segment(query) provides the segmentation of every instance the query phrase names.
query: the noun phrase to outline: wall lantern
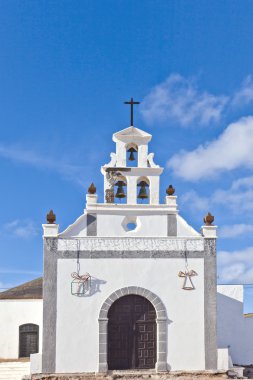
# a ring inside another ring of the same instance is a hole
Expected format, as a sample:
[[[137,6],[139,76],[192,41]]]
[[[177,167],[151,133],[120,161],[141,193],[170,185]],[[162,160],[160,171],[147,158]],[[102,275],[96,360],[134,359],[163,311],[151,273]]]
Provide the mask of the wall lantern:
[[[89,292],[91,287],[91,275],[88,273],[83,274],[85,275],[81,275],[75,272],[74,271],[71,275],[73,279],[73,280],[71,283],[71,294],[77,296],[82,296]]]

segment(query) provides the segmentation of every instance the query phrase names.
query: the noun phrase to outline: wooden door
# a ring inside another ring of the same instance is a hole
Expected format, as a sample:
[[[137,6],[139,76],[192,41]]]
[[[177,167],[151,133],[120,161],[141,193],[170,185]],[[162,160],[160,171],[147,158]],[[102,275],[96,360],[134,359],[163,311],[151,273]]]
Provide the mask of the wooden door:
[[[154,307],[148,300],[143,297],[135,295],[123,296],[112,305],[109,311],[108,316],[108,369],[141,369],[154,368],[156,361],[156,313]]]
[[[39,326],[34,324],[24,324],[26,325],[21,325],[19,328],[19,357],[30,357],[30,354],[37,353],[38,353]]]

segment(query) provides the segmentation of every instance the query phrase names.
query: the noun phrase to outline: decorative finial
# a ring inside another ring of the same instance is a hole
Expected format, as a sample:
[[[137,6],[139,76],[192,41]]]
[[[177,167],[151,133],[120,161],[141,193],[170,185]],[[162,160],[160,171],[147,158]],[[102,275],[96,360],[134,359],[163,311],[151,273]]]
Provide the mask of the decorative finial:
[[[204,218],[205,225],[208,226],[212,225],[212,224],[214,220],[214,217],[209,211],[206,216]]]
[[[166,189],[166,192],[168,196],[172,196],[175,192],[175,187],[174,189],[172,185],[168,185],[170,186]]]
[[[53,211],[54,210],[50,210],[50,211],[47,215],[47,222],[50,224],[54,224],[56,220],[56,216]]]
[[[95,194],[96,192],[96,188],[93,182],[92,182],[89,188],[88,189],[88,193],[91,194]]]

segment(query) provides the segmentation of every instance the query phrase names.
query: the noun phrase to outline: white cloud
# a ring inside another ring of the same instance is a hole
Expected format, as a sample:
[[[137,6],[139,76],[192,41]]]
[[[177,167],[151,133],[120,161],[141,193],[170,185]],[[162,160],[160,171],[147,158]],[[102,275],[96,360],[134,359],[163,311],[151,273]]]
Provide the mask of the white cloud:
[[[199,195],[196,191],[192,190],[188,191],[179,198],[180,204],[187,208],[193,212],[198,211],[202,211],[205,213],[214,209],[218,206],[220,211],[222,212],[222,207],[231,211],[235,214],[252,215],[253,207],[253,176],[249,176],[238,179],[232,182],[231,186],[227,189],[218,189],[209,196],[205,196]],[[233,232],[237,236],[241,235],[247,232],[249,233],[253,230],[253,226],[246,224],[238,224],[233,227],[227,226],[228,228],[232,228]],[[229,233],[226,228],[223,231],[225,236]]]
[[[1,230],[1,234],[4,235],[9,235],[14,236],[25,239],[31,238],[37,235],[38,235],[39,230],[38,228],[33,221],[27,220],[21,221],[17,219],[11,222],[4,224]]]
[[[237,283],[246,284],[253,283],[253,247],[249,247],[239,251],[234,251],[230,252],[228,251],[224,251],[218,252],[217,258],[218,260],[218,274],[220,283]]]
[[[241,87],[233,96],[231,100],[231,105],[233,106],[237,106],[246,105],[253,101],[253,81],[252,76],[248,75],[244,80],[241,85]]]
[[[144,99],[141,105],[140,110],[143,117],[147,123],[162,122],[170,121],[172,120],[184,127],[194,124],[201,126],[209,125],[210,123],[219,121],[222,113],[229,99],[228,97],[223,95],[217,96],[204,91],[199,90],[195,79],[188,79],[178,74],[171,74],[164,82],[154,87],[148,95]]]
[[[221,172],[240,168],[253,168],[253,116],[240,118],[237,122],[230,124],[218,138],[207,144],[205,146],[201,145],[194,150],[189,152],[182,151],[173,156],[167,163],[168,167],[173,169],[174,174],[184,179],[194,181],[204,178],[208,178],[216,176]]]
[[[237,179],[238,180],[233,181],[231,188],[231,190],[238,191],[245,190],[253,188],[253,176],[248,176],[250,177],[245,177]]]
[[[225,225],[220,227],[219,230],[219,237],[226,238],[235,238],[242,235],[247,234],[249,234],[253,232],[253,225],[245,224],[234,224],[232,225]]]
[[[217,96],[206,91],[201,91],[198,87],[196,78],[186,78],[177,73],[172,74],[163,82],[154,87],[144,99],[140,107],[141,113],[144,119],[148,124],[152,124],[162,122],[169,122],[173,121],[184,127],[191,126],[206,126],[212,123],[217,123],[220,119],[225,110],[236,108],[247,105],[253,101],[253,79],[250,74],[243,80],[239,89],[230,95],[221,94]]]
[[[59,158],[55,158],[49,157],[45,155],[41,155],[34,151],[26,149],[18,145],[12,145],[8,146],[0,143],[0,157],[10,160],[17,163],[21,163],[35,167],[39,169],[52,171],[56,172],[61,175],[64,179],[72,181],[77,183],[83,185],[84,182],[85,168],[80,166],[69,164]]]
[[[193,212],[198,211],[206,211],[208,210],[210,205],[210,201],[208,197],[202,197],[198,195],[196,191],[192,190],[190,190],[190,191],[184,194],[180,197],[180,204],[184,205],[188,205],[188,209],[189,207]]]
[[[213,204],[222,205],[228,208],[237,214],[242,213],[251,213],[253,209],[253,176],[241,178],[234,181],[229,189],[223,190],[219,189],[215,191],[210,200]]]

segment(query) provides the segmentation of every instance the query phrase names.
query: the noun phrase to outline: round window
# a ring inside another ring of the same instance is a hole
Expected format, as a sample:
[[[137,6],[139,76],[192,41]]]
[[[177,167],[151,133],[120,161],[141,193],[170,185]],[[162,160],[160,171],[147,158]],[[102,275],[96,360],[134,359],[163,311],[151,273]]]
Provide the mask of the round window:
[[[132,230],[136,229],[137,225],[135,222],[129,222],[128,224],[127,222],[127,227],[128,231],[132,231]]]

